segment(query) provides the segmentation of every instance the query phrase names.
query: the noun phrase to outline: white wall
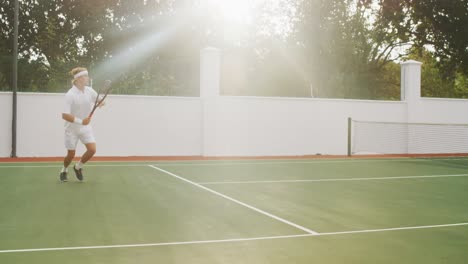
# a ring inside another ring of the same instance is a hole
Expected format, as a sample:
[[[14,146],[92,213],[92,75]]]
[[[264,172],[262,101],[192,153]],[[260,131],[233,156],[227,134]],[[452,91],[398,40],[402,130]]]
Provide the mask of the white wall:
[[[157,97],[133,96],[117,96],[109,95],[107,105],[95,113],[92,123],[97,141],[98,151],[97,156],[145,156],[162,155],[166,156],[177,155],[192,156],[201,154],[201,111],[200,98]],[[18,115],[17,156],[24,157],[61,156],[65,153],[63,141],[63,129],[64,121],[60,118],[63,107],[63,94],[18,93]],[[9,157],[11,150],[11,103],[12,93],[0,93],[0,157]],[[80,146],[77,150],[80,154],[84,148]]]
[[[11,136],[12,128],[12,98],[11,93],[0,93],[0,157],[6,157],[10,156],[11,152],[11,148],[12,140]]]
[[[215,100],[209,100],[205,104],[205,141],[204,148],[206,156],[261,156],[284,155],[331,154],[347,154],[347,117],[365,120],[405,121],[406,115],[406,104],[402,102],[344,100],[301,98],[267,98],[245,97],[222,97]]]
[[[95,114],[94,127],[95,133],[101,149],[100,155],[111,156],[192,156],[201,154],[201,107],[199,98],[167,97],[143,97],[121,96],[111,96],[108,100],[108,105],[96,111],[103,110]]]
[[[468,126],[426,126],[412,127],[409,133],[409,138],[408,151],[412,153],[468,153]],[[421,98],[419,102],[415,102],[411,115],[415,121],[422,123],[462,124],[468,124],[468,100],[456,99],[428,98]]]
[[[432,99],[420,97],[420,87],[421,63],[416,61],[402,62],[402,101],[377,101],[298,98],[234,97],[219,96],[220,70],[220,49],[208,48],[201,51],[200,78],[201,98],[136,96],[109,96],[106,107],[98,110],[92,121],[98,145],[98,156],[267,156],[290,155],[332,154],[343,155],[347,154],[347,117],[357,120],[387,122],[411,122],[468,124],[468,100]],[[61,116],[64,94],[18,93],[18,118],[17,155],[21,157],[50,156],[64,156],[63,137],[63,123]],[[11,93],[0,93],[0,157],[9,157],[11,150]],[[426,150],[424,144],[418,137],[419,133],[409,133],[400,149],[416,148]],[[84,150],[80,146],[79,154]]]
[[[345,155],[347,150],[347,118],[351,117],[356,120],[398,122],[406,122],[408,117],[408,103],[404,102],[299,98],[229,97],[190,98],[177,97],[115,96],[111,95],[105,107],[97,110],[93,120],[93,125],[98,145],[98,156],[258,156],[328,154]],[[63,94],[18,93],[18,121],[17,154],[21,157],[62,156],[64,152],[63,141],[63,122],[60,117],[63,103]],[[468,115],[462,114],[468,112],[468,100],[434,99],[423,98],[412,105],[413,113],[411,122],[442,123],[468,123]],[[11,150],[11,93],[0,93],[0,157],[9,157]],[[80,146],[79,153],[84,150]]]
[[[436,98],[421,98],[417,104],[413,111],[414,120],[418,122],[429,123],[445,123],[464,124],[468,124],[468,99],[458,99]]]

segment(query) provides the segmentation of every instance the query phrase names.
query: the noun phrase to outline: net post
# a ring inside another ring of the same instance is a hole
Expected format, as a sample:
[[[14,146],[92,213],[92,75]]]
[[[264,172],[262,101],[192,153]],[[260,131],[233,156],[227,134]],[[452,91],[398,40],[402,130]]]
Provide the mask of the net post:
[[[348,135],[347,144],[348,142],[347,147],[347,155],[350,156],[351,156],[352,152],[351,154],[351,137],[352,125],[352,121],[351,117],[348,117],[348,130],[347,137]]]

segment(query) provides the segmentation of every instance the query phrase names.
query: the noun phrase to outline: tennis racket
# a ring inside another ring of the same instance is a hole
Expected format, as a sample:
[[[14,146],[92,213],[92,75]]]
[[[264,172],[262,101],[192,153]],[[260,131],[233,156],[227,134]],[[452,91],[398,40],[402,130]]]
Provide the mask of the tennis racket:
[[[111,89],[111,82],[110,80],[106,80],[104,84],[104,88],[99,90],[92,110],[90,114],[89,113],[89,117],[90,119],[93,115],[95,111],[104,101],[109,93]],[[100,95],[103,94],[102,98],[100,98]]]

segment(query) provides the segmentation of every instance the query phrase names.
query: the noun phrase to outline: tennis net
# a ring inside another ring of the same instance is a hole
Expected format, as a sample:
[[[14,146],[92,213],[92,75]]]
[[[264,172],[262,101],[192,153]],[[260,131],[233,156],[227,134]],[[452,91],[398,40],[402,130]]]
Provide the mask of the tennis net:
[[[441,154],[448,155],[452,154],[457,155],[464,154],[468,154],[468,124],[442,124],[420,123],[409,123],[387,122],[364,121],[350,120],[349,125],[349,130],[348,154]]]

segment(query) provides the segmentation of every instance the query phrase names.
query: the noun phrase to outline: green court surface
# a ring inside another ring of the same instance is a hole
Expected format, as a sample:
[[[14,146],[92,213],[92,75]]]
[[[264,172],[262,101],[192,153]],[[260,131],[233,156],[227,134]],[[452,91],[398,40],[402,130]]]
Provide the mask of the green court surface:
[[[93,162],[85,165],[85,181],[80,183],[69,173],[69,183],[60,183],[58,179],[60,163],[0,163],[0,263],[198,263],[468,263],[468,159],[447,159],[352,159],[152,162],[115,163],[111,162]]]

